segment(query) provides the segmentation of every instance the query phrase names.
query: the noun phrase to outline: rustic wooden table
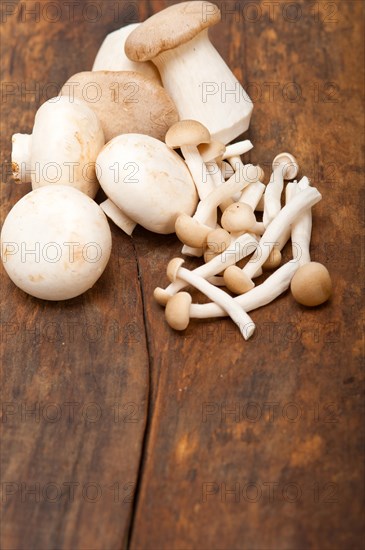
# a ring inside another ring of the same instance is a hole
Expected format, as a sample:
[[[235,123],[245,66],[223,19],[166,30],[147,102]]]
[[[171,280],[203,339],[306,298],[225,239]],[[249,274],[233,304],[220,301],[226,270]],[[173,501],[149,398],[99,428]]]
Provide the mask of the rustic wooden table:
[[[314,210],[313,259],[326,263],[333,277],[334,293],[331,302],[312,311],[302,308],[286,294],[270,306],[251,314],[258,327],[255,337],[245,344],[230,321],[193,322],[183,335],[170,330],[152,296],[154,287],[167,281],[164,274],[168,260],[179,253],[180,245],[174,236],[160,237],[138,228],[131,239],[112,226],[114,252],[106,272],[90,292],[66,303],[45,303],[19,292],[2,271],[3,408],[2,413],[2,549],[7,550],[109,550],[127,547],[144,550],[361,549],[362,437],[363,433],[362,398],[361,222],[363,118],[363,4],[359,1],[272,1],[219,2],[223,21],[211,31],[212,40],[256,103],[248,136],[256,146],[245,160],[262,164],[268,177],[273,156],[286,149],[297,156],[302,170],[321,191],[324,199]],[[56,92],[73,73],[89,69],[105,35],[125,24],[142,20],[173,2],[160,0],[40,2],[11,0],[2,3],[2,78],[1,115],[2,218],[30,186],[15,186],[9,173],[11,134],[30,131],[37,107]]]

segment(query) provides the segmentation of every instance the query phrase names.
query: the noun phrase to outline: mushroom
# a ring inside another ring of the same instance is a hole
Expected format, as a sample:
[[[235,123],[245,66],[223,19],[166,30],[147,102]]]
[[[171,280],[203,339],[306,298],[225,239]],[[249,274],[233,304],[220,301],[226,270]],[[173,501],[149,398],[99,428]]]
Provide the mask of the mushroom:
[[[131,71],[138,72],[146,76],[147,78],[155,80],[158,84],[162,83],[156,66],[150,62],[133,62],[127,57],[124,51],[125,42],[130,33],[138,27],[140,23],[127,25],[107,35],[97,53],[92,69],[92,71]]]
[[[271,222],[260,240],[258,247],[251,258],[242,270],[236,266],[232,265],[223,273],[227,288],[240,295],[253,286],[252,279],[257,271],[265,262],[268,258],[273,247],[280,237],[300,214],[321,200],[321,195],[316,188],[308,188],[303,190],[288,203],[284,207]]]
[[[234,298],[235,301],[247,312],[257,309],[266,305],[271,302],[288,289],[292,279],[299,266],[298,262],[292,260],[286,263],[278,269],[261,284],[253,288],[247,292]],[[215,303],[209,303],[207,304],[191,304],[189,311],[190,318],[197,318],[201,319],[226,316],[226,312]]]
[[[258,242],[256,237],[249,234],[243,234],[237,239],[231,242],[230,246],[220,254],[209,261],[209,262],[198,267],[193,272],[207,280],[226,269],[227,267],[237,263],[238,261],[252,253],[256,249]],[[186,286],[188,286],[183,281],[177,280],[165,289],[157,287],[154,292],[154,296],[157,302],[161,305],[166,305],[168,299]]]
[[[180,213],[192,214],[196,207],[198,199],[195,186],[188,169],[186,165],[179,155],[170,149],[162,142],[150,136],[132,133],[118,136],[105,145],[97,158],[97,162],[100,173],[99,177],[100,183],[107,196],[117,208],[131,220],[156,233],[166,234],[174,232],[175,222]]]
[[[200,247],[204,246],[207,235],[212,231],[211,227],[205,225],[205,220],[211,219],[216,212],[217,206],[227,199],[231,195],[241,189],[244,184],[242,177],[238,182],[236,177],[232,176],[230,180],[223,185],[216,188],[207,196],[199,202],[198,206],[193,218],[190,217],[185,214],[181,214],[177,219],[175,225],[175,231],[179,239],[185,244],[190,247]]]
[[[225,310],[238,327],[245,341],[254,333],[255,326],[252,320],[247,314],[227,293],[216,287],[203,278],[185,268],[181,267],[184,262],[182,258],[175,258],[169,262],[167,269],[167,275],[171,282],[175,282],[178,278],[196,288]],[[172,320],[172,327],[183,326],[186,328],[181,321],[187,317],[186,313],[189,309],[190,305],[187,298],[177,298],[178,293],[167,302],[166,311],[166,318],[168,322]]]
[[[109,260],[111,249],[111,233],[106,217],[96,202],[78,190],[69,186],[53,185],[39,188],[27,194],[17,202],[5,219],[1,233],[1,254],[4,267],[11,280],[21,289],[32,296],[47,300],[64,300],[76,297],[91,288],[102,274]]]
[[[45,102],[37,111],[32,134],[28,135],[17,134],[13,136],[12,162],[15,169],[14,177],[19,177],[25,183],[31,175],[32,189],[44,186],[53,184],[73,186],[93,198],[99,187],[95,171],[95,160],[104,143],[104,135],[99,119],[86,103],[78,99],[71,103],[68,97],[56,97]]]
[[[241,85],[209,40],[208,28],[221,20],[221,14],[217,6],[209,2],[201,1],[191,1],[172,5],[149,18],[130,34],[125,43],[125,53],[133,61],[153,61],[160,73],[164,86],[176,105],[181,119],[196,119],[208,128],[213,139],[227,144],[248,129],[253,107],[252,103]]]
[[[244,168],[244,165],[240,157],[252,149],[253,145],[250,140],[246,140],[228,145],[223,155],[222,159],[227,160],[232,167],[235,172],[238,172]]]
[[[253,209],[247,204],[243,202],[236,202],[227,208],[222,215],[221,222],[222,227],[231,234],[233,238],[235,238],[244,233],[253,233],[262,235],[264,232],[264,228],[262,223],[256,221],[256,218]]]
[[[132,133],[146,134],[163,141],[168,128],[178,120],[178,114],[175,106],[165,90],[157,82],[137,72],[125,71],[117,72],[103,71],[88,72],[74,74],[64,85],[61,90],[61,95],[69,97],[71,103],[75,97],[86,102],[99,118],[104,132],[106,143],[119,134]]]
[[[244,188],[238,201],[248,204],[254,211],[257,210],[257,206],[261,199],[265,190],[265,185],[259,181],[255,181],[250,183],[247,187]]]
[[[291,282],[291,292],[295,300],[302,305],[311,307],[320,305],[328,300],[332,293],[332,284],[330,274],[325,266],[317,262],[310,262],[300,266],[293,278]]]
[[[310,207],[297,219],[293,223],[291,227],[291,237],[293,252],[293,257],[298,259],[300,265],[303,265],[311,261],[310,254],[310,245],[312,225],[312,215]],[[309,179],[304,176],[294,188],[294,193],[300,193],[300,191],[309,187],[310,185]]]
[[[264,207],[263,222],[266,228],[281,210],[281,195],[284,183],[284,179],[289,180],[294,179],[298,172],[298,165],[294,156],[288,153],[281,153],[275,157],[272,165],[273,171],[269,182],[266,188],[264,198]]]

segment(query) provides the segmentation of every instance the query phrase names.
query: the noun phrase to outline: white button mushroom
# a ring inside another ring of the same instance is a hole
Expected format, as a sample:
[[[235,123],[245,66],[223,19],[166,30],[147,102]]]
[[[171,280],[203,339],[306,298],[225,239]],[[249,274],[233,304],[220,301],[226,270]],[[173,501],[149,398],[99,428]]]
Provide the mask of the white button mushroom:
[[[14,176],[20,178],[24,183],[31,176],[32,188],[36,189],[43,186],[52,184],[73,186],[93,198],[99,187],[95,171],[95,161],[98,154],[105,142],[102,127],[98,118],[85,102],[76,99],[71,103],[68,97],[56,97],[45,102],[38,110],[36,114],[32,135],[14,134],[13,139],[12,164],[15,172]]]
[[[97,164],[100,171],[100,183],[107,196],[127,217],[151,231],[158,233],[166,234],[174,232],[175,221],[180,213],[192,214],[196,207],[198,199],[195,186],[189,171],[186,165],[179,155],[166,146],[163,142],[149,136],[131,133],[119,136],[110,141],[102,150],[97,159]]]
[[[281,208],[281,196],[284,184],[284,180],[290,180],[295,178],[299,169],[297,162],[294,156],[288,153],[281,153],[275,157],[272,165],[273,167],[273,171],[269,182],[266,188],[264,196],[264,207],[263,222],[266,228],[277,215]]]
[[[145,61],[152,60],[159,70],[164,86],[176,105],[181,119],[192,119],[200,121],[208,128],[213,138],[226,144],[243,133],[248,129],[253,106],[251,101],[239,82],[209,40],[208,28],[221,20],[221,14],[217,6],[209,2],[201,1],[190,1],[170,6],[146,20],[128,36],[125,45],[125,52],[129,58],[135,61]]]
[[[4,267],[12,281],[21,289],[32,296],[47,300],[65,300],[78,296],[92,287],[102,274],[108,262],[111,251],[111,233],[106,217],[100,208],[94,201],[78,190],[69,186],[53,185],[37,189],[29,193],[16,203],[5,219],[1,233],[1,255]]]
[[[161,84],[160,76],[156,67],[152,62],[132,62],[126,55],[124,49],[125,42],[130,33],[138,27],[141,23],[138,23],[125,26],[107,35],[97,53],[92,69],[92,71],[134,71],[139,72]]]

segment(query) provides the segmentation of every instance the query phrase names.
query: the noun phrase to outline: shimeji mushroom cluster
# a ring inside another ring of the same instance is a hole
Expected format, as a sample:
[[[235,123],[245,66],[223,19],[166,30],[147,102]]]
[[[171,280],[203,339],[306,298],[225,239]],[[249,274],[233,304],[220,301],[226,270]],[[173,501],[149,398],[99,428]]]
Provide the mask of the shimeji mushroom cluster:
[[[204,264],[192,271],[183,267],[184,259],[174,257],[166,268],[170,286],[155,289],[154,298],[165,308],[167,323],[176,330],[185,330],[191,318],[230,316],[246,340],[253,334],[255,326],[247,312],[269,303],[290,287],[295,300],[307,306],[316,306],[327,300],[331,293],[331,281],[326,267],[311,260],[309,251],[312,225],[311,209],[322,197],[305,176],[297,182],[298,164],[292,155],[284,152],[275,158],[269,184],[263,185],[264,173],[261,167],[243,163],[241,157],[254,147],[249,140],[231,143],[249,128],[253,105],[247,94],[208,38],[208,28],[221,20],[219,8],[210,2],[193,1],[171,6],[139,24],[128,25],[107,36],[96,57],[92,70],[75,74],[65,83],[57,97],[45,102],[36,113],[32,134],[14,134],[13,139],[12,162],[15,181],[31,182],[33,190],[19,201],[6,217],[1,234],[1,252],[5,269],[16,285],[31,295],[48,300],[60,300],[75,297],[92,286],[106,267],[111,251],[111,235],[106,216],[130,236],[137,224],[151,231],[163,234],[175,232],[183,244],[182,254],[203,258]],[[212,301],[204,304],[193,304],[191,295],[183,289],[191,285]],[[291,237],[294,259],[282,265],[281,251]],[[107,197],[99,206],[94,200],[100,184]],[[257,287],[254,281],[266,270],[272,273]],[[281,201],[286,180],[285,205]],[[262,213],[262,222],[256,219],[257,212]]]

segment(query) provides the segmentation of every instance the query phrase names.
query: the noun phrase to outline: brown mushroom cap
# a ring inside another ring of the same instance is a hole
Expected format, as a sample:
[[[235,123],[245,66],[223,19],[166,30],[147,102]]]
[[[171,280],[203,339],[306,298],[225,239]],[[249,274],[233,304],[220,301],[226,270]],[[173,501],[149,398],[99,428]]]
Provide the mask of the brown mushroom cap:
[[[296,158],[290,153],[285,152],[279,154],[274,158],[273,163],[273,169],[281,163],[285,163],[285,170],[283,174],[284,179],[291,180],[295,178],[298,174],[299,168]]]
[[[186,329],[189,323],[190,317],[190,307],[192,302],[192,298],[190,294],[186,292],[179,292],[171,297],[167,303],[165,311],[165,316],[168,323],[171,328],[182,331]]]
[[[201,156],[204,162],[210,162],[217,159],[219,161],[222,157],[227,147],[222,142],[216,141],[212,141],[209,143],[203,143],[199,144],[198,149]]]
[[[61,95],[79,98],[86,102],[99,118],[104,132],[106,143],[118,135],[128,133],[146,134],[163,141],[168,128],[180,118],[173,102],[164,88],[155,81],[140,73],[129,71],[85,71],[72,76],[61,89]]]
[[[199,248],[203,246],[206,240],[207,235],[209,234],[212,229],[211,228],[200,223],[191,217],[186,214],[182,214],[178,216],[175,222],[175,231],[177,236],[182,243],[188,246],[195,248]]]
[[[294,298],[297,302],[303,305],[313,307],[321,304],[328,300],[332,293],[332,284],[330,274],[325,266],[317,262],[310,262],[298,268],[291,282],[291,291]]]
[[[147,61],[154,58],[163,51],[169,50],[189,41],[203,30],[219,22],[221,18],[221,13],[217,6],[209,2],[201,1],[192,1],[176,4],[168,7],[152,16],[135,29],[128,37],[125,43],[125,53],[132,61]]]
[[[165,142],[167,146],[173,149],[190,145],[197,146],[202,143],[209,143],[211,140],[210,132],[204,125],[197,121],[193,120],[183,120],[175,123],[168,129],[165,138]]]
[[[211,231],[208,235],[206,239],[206,245],[209,250],[215,254],[220,253],[227,249],[231,243],[231,237],[229,233],[225,229],[221,228],[216,229]]]
[[[230,291],[238,295],[240,295],[250,290],[255,286],[251,279],[238,267],[234,265],[232,265],[225,270],[223,275],[226,286]]]
[[[171,282],[175,282],[175,281],[178,276],[178,272],[185,260],[181,258],[175,258],[169,261],[167,268],[167,274],[168,278]]]
[[[156,287],[154,291],[153,295],[157,303],[162,306],[166,306],[166,305],[171,297],[171,296],[166,290],[159,287]]]
[[[270,253],[270,254],[268,258],[264,263],[262,266],[263,271],[264,270],[271,270],[275,269],[280,265],[282,257],[280,250],[278,248],[274,246]]]
[[[221,220],[221,224],[224,229],[230,232],[235,233],[250,231],[253,229],[256,223],[256,219],[254,213],[252,209],[248,204],[242,202],[236,202],[226,208],[222,216]]]

